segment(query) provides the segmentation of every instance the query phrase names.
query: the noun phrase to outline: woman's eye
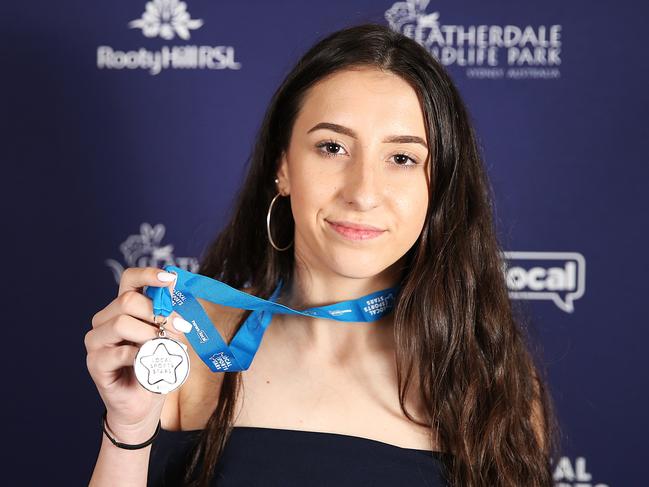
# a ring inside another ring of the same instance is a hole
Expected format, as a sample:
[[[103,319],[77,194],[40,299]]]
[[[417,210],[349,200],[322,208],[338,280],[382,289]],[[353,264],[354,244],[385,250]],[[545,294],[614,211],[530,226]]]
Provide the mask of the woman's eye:
[[[401,154],[396,154],[394,155],[395,161],[400,160],[399,162],[396,162],[397,165],[407,167],[411,167],[415,166],[419,164],[416,160],[405,154],[399,153]],[[411,164],[407,164],[408,159],[409,160],[413,162]]]
[[[342,148],[342,146],[332,141],[326,141],[321,143],[316,146],[319,150],[320,149],[324,148],[324,150],[320,150],[321,154],[327,157],[335,157],[341,155],[337,151]],[[332,149],[334,151],[329,153],[328,149]]]

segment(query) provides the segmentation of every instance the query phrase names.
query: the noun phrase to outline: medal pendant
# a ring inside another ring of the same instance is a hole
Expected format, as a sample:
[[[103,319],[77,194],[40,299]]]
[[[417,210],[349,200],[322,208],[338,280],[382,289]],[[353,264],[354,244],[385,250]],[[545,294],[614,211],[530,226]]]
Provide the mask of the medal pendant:
[[[188,376],[190,367],[189,357],[183,344],[176,340],[167,337],[164,328],[165,321],[159,324],[159,336],[144,343],[139,350],[134,361],[134,372],[139,383],[146,389],[155,393],[166,394],[180,387],[185,381]]]

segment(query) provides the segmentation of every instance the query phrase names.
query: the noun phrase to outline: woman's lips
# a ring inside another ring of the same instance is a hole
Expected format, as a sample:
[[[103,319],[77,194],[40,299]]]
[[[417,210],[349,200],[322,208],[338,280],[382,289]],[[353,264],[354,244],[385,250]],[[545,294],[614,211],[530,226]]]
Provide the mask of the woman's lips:
[[[326,220],[329,225],[338,233],[349,240],[365,240],[374,238],[380,236],[385,230],[374,229],[368,226],[346,223],[348,222],[334,222]],[[350,226],[347,225],[354,225],[354,229]]]

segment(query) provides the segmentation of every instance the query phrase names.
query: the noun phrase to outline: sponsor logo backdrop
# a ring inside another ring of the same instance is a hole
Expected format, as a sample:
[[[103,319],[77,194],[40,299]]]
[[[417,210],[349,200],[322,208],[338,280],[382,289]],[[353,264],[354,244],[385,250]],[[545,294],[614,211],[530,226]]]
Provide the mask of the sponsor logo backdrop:
[[[556,486],[637,486],[647,483],[642,463],[647,425],[646,282],[647,202],[647,65],[639,55],[647,7],[623,3],[559,2],[404,1],[236,2],[153,0],[112,2],[8,3],[2,29],[2,136],[5,230],[5,375],[9,382],[5,433],[14,445],[5,475],[17,483],[82,485],[88,480],[99,447],[101,404],[85,367],[83,339],[93,314],[113,299],[124,267],[177,265],[196,272],[200,254],[221,226],[246,167],[255,134],[273,90],[308,46],[333,30],[364,21],[382,22],[424,44],[450,71],[471,110],[496,196],[497,223],[506,249],[502,264],[512,298],[524,307],[547,367],[563,430],[561,457],[554,459]]]

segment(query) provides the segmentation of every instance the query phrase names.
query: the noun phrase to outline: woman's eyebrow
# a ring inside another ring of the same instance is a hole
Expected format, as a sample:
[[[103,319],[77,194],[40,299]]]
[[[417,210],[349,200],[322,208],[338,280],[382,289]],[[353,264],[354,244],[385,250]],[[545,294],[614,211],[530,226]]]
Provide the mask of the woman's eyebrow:
[[[310,129],[307,134],[319,129],[328,129],[348,136],[355,139],[358,139],[357,134],[351,129],[338,124],[324,122],[320,122]],[[428,149],[426,142],[421,137],[409,135],[392,135],[394,136],[389,136],[383,139],[382,143],[417,143]]]

